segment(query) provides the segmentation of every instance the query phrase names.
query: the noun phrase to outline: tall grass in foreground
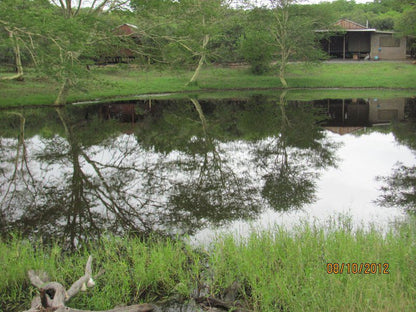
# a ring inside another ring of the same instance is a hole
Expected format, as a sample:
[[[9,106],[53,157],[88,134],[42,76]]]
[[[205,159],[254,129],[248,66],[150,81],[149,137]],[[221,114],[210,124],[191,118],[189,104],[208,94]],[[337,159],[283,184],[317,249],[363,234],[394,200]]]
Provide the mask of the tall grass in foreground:
[[[238,281],[242,288],[242,295],[249,303],[255,311],[414,311],[416,307],[416,236],[415,226],[407,224],[400,227],[397,232],[392,231],[384,236],[378,231],[374,229],[367,231],[360,230],[353,232],[347,224],[340,228],[331,227],[327,231],[320,227],[305,225],[296,229],[292,233],[280,228],[264,232],[253,232],[247,239],[240,241],[228,236],[216,242],[210,259],[214,277],[213,284],[215,289],[222,289],[234,281]],[[389,274],[352,274],[348,274],[346,265],[342,274],[327,274],[327,263],[389,263]]]
[[[183,300],[189,300],[197,289],[207,287],[209,295],[221,298],[231,285],[237,285],[237,299],[249,309],[255,311],[416,311],[416,227],[414,218],[384,235],[374,229],[352,231],[347,222],[340,226],[332,225],[326,228],[305,224],[290,232],[279,227],[265,231],[254,231],[247,237],[223,236],[218,238],[204,251],[177,240],[144,240],[132,238],[110,238],[102,240],[101,245],[69,254],[62,252],[58,246],[42,247],[40,243],[32,244],[16,236],[10,241],[0,243],[0,310],[5,311],[19,311],[30,306],[30,300],[35,293],[26,276],[27,269],[42,269],[48,272],[53,280],[61,281],[67,288],[82,274],[88,254],[93,254],[94,272],[103,267],[107,272],[99,278],[95,287],[84,295],[80,294],[70,303],[73,307],[95,310],[111,308],[116,305],[158,301],[171,297]],[[343,274],[327,274],[327,263],[389,263],[388,274],[353,274],[345,268]]]

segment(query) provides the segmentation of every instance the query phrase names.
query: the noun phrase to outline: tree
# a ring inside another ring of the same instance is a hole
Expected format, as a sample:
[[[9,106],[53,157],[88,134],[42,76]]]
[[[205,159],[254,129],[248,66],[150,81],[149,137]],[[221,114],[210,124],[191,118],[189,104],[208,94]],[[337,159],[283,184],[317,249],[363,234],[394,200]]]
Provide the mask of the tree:
[[[271,33],[267,29],[269,25],[273,23],[271,14],[269,10],[259,8],[255,8],[247,14],[247,23],[244,36],[240,39],[240,52],[244,58],[251,66],[252,73],[257,74],[262,74],[269,70],[272,59],[275,51],[273,46],[271,43],[274,39]]]
[[[220,32],[210,40],[211,57],[215,62],[224,63],[240,62],[245,59],[239,50],[241,38],[244,34],[247,23],[247,13],[243,10],[227,7],[223,12],[221,26],[219,30]]]
[[[270,36],[271,40],[268,44],[273,48],[273,55],[277,60],[279,77],[283,87],[287,89],[288,85],[286,79],[286,74],[288,63],[293,60],[307,62],[319,60],[324,55],[319,47],[318,49],[319,42],[317,39],[317,34],[313,31],[316,29],[316,21],[308,16],[292,14],[294,7],[298,0],[269,0],[268,5],[262,8],[269,10],[268,17],[270,20],[264,27],[263,34],[268,34],[262,36],[259,41]],[[256,44],[255,39],[252,44]]]
[[[274,22],[271,26],[270,31],[274,38],[274,44],[278,58],[279,73],[279,77],[284,88],[288,86],[286,79],[286,73],[289,60],[311,61],[315,61],[322,58],[322,51],[318,47],[318,42],[314,28],[314,21],[303,16],[297,16],[291,15],[291,9],[297,0],[270,0]]]
[[[397,20],[395,24],[395,28],[398,32],[399,31],[405,35],[409,35],[414,36],[416,35],[416,6],[414,2],[414,1],[409,0],[405,0],[405,4],[403,12],[401,16]]]
[[[14,61],[16,69],[16,75],[9,77],[2,77],[2,79],[15,79],[20,81],[24,79],[24,74],[22,58],[22,49],[31,55],[33,61],[35,62],[33,51],[35,46],[33,29],[28,29],[33,21],[37,21],[38,17],[36,10],[43,12],[51,7],[47,0],[36,0],[32,1],[20,0],[0,0],[0,38],[6,43],[6,47],[12,49]],[[5,36],[1,37],[2,29]]]
[[[55,76],[61,85],[55,104],[65,104],[68,90],[70,87],[75,85],[78,77],[83,74],[87,74],[85,64],[80,57],[87,49],[92,47],[108,36],[116,36],[116,34],[112,34],[105,30],[100,29],[99,24],[100,24],[99,15],[106,9],[109,11],[119,8],[128,3],[128,0],[95,0],[90,4],[86,1],[80,0],[75,1],[67,0],[59,0],[59,4],[56,0],[51,0],[62,12],[60,21],[54,20],[54,24],[48,31],[55,30],[55,39],[51,39],[55,45],[55,55],[51,61],[58,59],[58,69]],[[85,4],[89,5],[82,9]]]
[[[23,74],[23,69],[21,59],[21,46],[29,53],[37,70],[58,82],[60,86],[55,104],[64,104],[69,89],[77,84],[79,78],[88,74],[86,66],[91,59],[81,57],[101,43],[107,41],[117,34],[112,34],[106,29],[99,27],[104,22],[99,18],[103,10],[113,10],[128,2],[120,0],[93,0],[89,7],[83,7],[90,2],[81,0],[75,1],[66,0],[52,1],[52,4],[45,0],[19,0],[15,1],[7,0],[1,0],[0,25],[8,32],[13,48],[18,72],[16,77],[21,78]]]
[[[146,14],[160,12],[158,13],[166,14],[172,6],[172,5],[174,1],[170,0],[130,0],[129,4],[131,8],[139,14]]]
[[[226,11],[228,0],[194,0],[166,1],[162,0],[156,1],[135,0],[130,2],[136,11],[140,20],[143,16],[146,21],[147,36],[158,37],[159,42],[163,41],[161,47],[164,61],[169,64],[192,65],[197,64],[194,73],[187,84],[196,83],[200,72],[203,66],[207,61],[209,56],[213,55],[213,50],[210,44],[213,38],[218,38],[222,29],[221,25]]]
[[[192,59],[197,60],[198,62],[193,75],[187,84],[191,84],[196,83],[203,65],[207,62],[207,58],[210,52],[209,47],[210,40],[219,34],[220,30],[220,25],[227,3],[223,0],[180,0],[178,7],[180,13],[185,15],[180,16],[179,19],[183,21],[178,29],[183,39],[180,44],[186,50],[191,54]]]

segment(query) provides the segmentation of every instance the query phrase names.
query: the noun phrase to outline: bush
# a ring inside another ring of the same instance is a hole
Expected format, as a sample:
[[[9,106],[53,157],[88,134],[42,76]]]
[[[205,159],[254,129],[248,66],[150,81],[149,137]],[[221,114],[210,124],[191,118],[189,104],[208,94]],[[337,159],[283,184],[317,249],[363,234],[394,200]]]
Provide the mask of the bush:
[[[265,73],[269,71],[272,58],[273,54],[273,48],[271,44],[273,41],[270,34],[265,32],[259,31],[251,31],[246,33],[245,37],[240,39],[240,52],[243,56],[246,61],[251,65],[251,72],[254,74],[260,75]]]

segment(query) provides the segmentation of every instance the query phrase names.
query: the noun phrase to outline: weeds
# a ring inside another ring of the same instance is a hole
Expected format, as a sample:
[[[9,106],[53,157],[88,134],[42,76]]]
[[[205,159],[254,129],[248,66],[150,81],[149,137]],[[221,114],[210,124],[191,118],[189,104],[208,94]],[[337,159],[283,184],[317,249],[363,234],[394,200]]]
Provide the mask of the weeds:
[[[41,269],[47,271],[52,279],[63,282],[66,287],[82,274],[84,264],[89,254],[94,256],[94,272],[103,267],[106,273],[97,280],[97,284],[89,293],[76,297],[71,303],[72,307],[96,310],[108,309],[120,304],[129,304],[145,302],[155,302],[174,297],[178,300],[187,300],[200,295],[199,290],[206,288],[208,296],[222,298],[228,288],[238,285],[235,299],[252,311],[414,311],[416,300],[416,247],[416,230],[414,218],[410,218],[408,222],[397,226],[387,233],[382,233],[374,228],[353,230],[347,219],[332,223],[326,227],[304,224],[291,231],[279,227],[262,231],[252,231],[248,237],[236,237],[230,234],[216,238],[207,249],[193,247],[179,240],[106,237],[98,245],[69,254],[63,253],[59,246],[43,247],[40,242],[30,243],[17,236],[0,243],[1,276],[0,281],[0,299],[2,311],[19,311],[28,307],[35,289],[27,282],[26,272],[30,269]],[[346,266],[343,273],[327,273],[327,263],[349,264],[374,263],[388,263],[388,275],[378,271],[373,274],[347,272]]]

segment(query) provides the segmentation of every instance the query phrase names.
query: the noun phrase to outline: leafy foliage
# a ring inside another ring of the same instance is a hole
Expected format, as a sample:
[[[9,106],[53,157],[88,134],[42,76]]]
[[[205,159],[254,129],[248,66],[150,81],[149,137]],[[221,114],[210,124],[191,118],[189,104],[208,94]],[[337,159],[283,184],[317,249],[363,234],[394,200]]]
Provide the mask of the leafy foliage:
[[[416,213],[416,166],[412,166],[398,165],[394,170],[390,177],[380,177],[378,178],[386,183],[381,189],[385,193],[378,199],[378,203],[379,203],[387,207],[396,206],[403,208],[410,212]]]
[[[246,31],[244,35],[240,40],[240,52],[244,57],[244,58],[251,66],[252,73],[257,74],[262,74],[266,72],[270,69],[270,63],[272,60],[275,52],[271,43],[273,40],[272,34],[268,31],[266,31],[266,25],[273,23],[272,18],[268,10],[260,9],[255,9],[248,13]]]

